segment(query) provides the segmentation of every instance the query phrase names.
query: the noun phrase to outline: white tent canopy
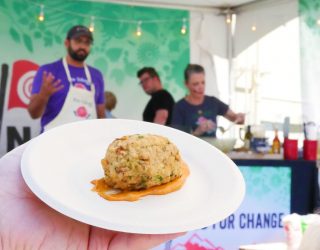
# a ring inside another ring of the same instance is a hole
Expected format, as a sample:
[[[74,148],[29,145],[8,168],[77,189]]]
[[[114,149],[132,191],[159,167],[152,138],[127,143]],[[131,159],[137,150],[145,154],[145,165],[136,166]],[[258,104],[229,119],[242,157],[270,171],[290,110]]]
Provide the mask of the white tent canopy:
[[[122,0],[118,1],[112,0],[97,0],[104,2],[110,2],[121,4],[152,7],[171,8],[186,10],[190,11],[189,25],[190,37],[190,62],[200,64],[204,66],[206,70],[206,94],[216,96],[232,106],[234,105],[234,98],[235,84],[232,79],[233,65],[234,59],[253,44],[272,31],[298,16],[298,1],[294,0],[174,0]],[[227,24],[225,18],[232,14],[232,24]],[[251,28],[253,24],[256,28],[254,33]]]
[[[229,13],[233,13],[237,16],[236,20],[234,48],[234,55],[240,54],[242,50],[246,48],[255,41],[274,29],[292,19],[298,15],[296,0],[177,0],[173,1],[169,0],[95,0],[97,1],[139,6],[170,8],[190,10],[192,14],[198,13],[190,17],[190,22],[198,22],[199,16],[203,14],[202,23],[210,21],[211,32],[206,34],[206,40],[210,37],[211,33],[215,33],[215,43],[222,45],[228,44],[227,43],[226,31],[220,32],[227,27],[225,23],[226,22],[216,21],[220,19],[224,20],[225,15]],[[226,46],[218,47],[214,45],[216,55],[227,57],[227,50]],[[251,27],[252,23],[259,27],[255,33],[252,33],[249,27]],[[212,20],[213,16],[218,17],[214,20]],[[218,25],[222,26],[217,29],[216,31]],[[217,34],[219,35],[217,40]]]
[[[218,10],[229,8],[233,8],[246,5],[250,3],[258,2],[262,2],[265,0],[174,0],[176,1],[168,0],[112,0],[97,0],[103,2],[112,2],[120,4],[134,5],[139,6],[161,7],[168,8],[182,9],[191,10],[203,10],[207,11]]]
[[[232,84],[228,78],[231,71],[232,59],[269,32],[284,24],[298,15],[297,6],[297,1],[293,0],[176,0],[174,1],[168,0],[97,0],[103,2],[111,2],[119,4],[154,7],[182,9],[190,11],[190,62],[202,64],[206,68],[207,84],[207,93],[221,97],[225,101],[230,103],[229,97],[224,98],[221,95],[221,88],[225,88],[224,93],[232,91]],[[227,25],[225,19],[227,14],[235,14],[233,25]],[[225,65],[227,66],[217,69],[214,61],[220,59],[226,60]],[[257,28],[256,32],[251,32],[251,27],[253,23]],[[226,90],[226,81],[229,83]],[[224,78],[221,85],[221,78]]]

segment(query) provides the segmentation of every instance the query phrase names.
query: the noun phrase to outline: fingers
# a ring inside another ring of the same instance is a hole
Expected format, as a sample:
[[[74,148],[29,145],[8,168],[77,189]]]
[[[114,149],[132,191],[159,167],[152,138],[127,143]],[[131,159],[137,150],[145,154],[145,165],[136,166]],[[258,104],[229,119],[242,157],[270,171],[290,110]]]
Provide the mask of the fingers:
[[[202,133],[206,132],[207,128],[207,124],[206,123],[202,123],[198,126],[197,130],[198,128],[201,132]]]
[[[6,199],[10,199],[11,200],[18,197],[23,198],[30,198],[34,196],[24,182],[21,174],[20,165],[22,155],[28,143],[22,145],[9,152],[0,159],[0,181],[1,185],[0,196],[1,199],[0,204]]]
[[[54,79],[55,78],[53,74],[50,72],[44,71],[42,77],[43,83],[51,83]]]
[[[55,81],[53,80],[55,80],[55,76],[50,72],[48,72],[44,71],[43,74],[42,78],[43,82],[43,85],[53,86],[58,83],[58,80],[60,83],[60,79],[59,79]]]
[[[52,94],[53,94],[64,88],[64,86],[62,85],[58,86],[60,87],[55,88],[52,92]]]
[[[44,82],[46,80],[47,76],[47,72],[45,71],[43,71],[42,78],[42,82]]]
[[[59,79],[55,81],[52,83],[53,88],[54,87],[55,88],[59,86],[61,82],[61,79]]]
[[[41,93],[46,96],[48,97],[62,89],[65,86],[61,85],[61,80],[59,79],[55,80],[55,76],[50,72],[48,72],[44,71],[43,73],[42,80],[43,80],[41,89]]]
[[[215,129],[216,125],[212,120],[207,120],[203,122],[199,125],[199,128],[203,133]]]
[[[29,142],[27,142],[17,147],[4,155],[0,160],[0,168],[4,168],[4,169],[8,168],[10,168],[11,165],[15,165],[16,164],[11,164],[11,161],[9,164],[10,159],[16,161],[20,163],[21,158],[24,151],[26,147]]]
[[[234,122],[234,123],[239,124],[243,124],[245,120],[245,114],[243,113],[238,113],[236,118]]]
[[[22,155],[25,149],[29,142],[22,144],[19,146],[15,148],[6,154],[9,155],[11,154],[14,155],[18,158],[20,158]]]
[[[63,88],[64,88],[64,85],[61,84],[61,79],[59,79],[57,80],[52,83],[52,87],[53,87],[52,93],[56,93],[57,92]]]
[[[207,126],[208,130],[211,130],[215,128],[215,124],[212,120],[208,120],[207,122]]]

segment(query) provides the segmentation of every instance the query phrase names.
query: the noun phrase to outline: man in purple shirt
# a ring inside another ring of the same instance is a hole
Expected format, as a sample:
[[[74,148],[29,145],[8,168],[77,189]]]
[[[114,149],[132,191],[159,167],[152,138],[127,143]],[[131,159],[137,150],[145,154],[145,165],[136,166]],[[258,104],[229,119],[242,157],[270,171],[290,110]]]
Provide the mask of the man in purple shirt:
[[[41,66],[37,72],[33,82],[31,99],[28,108],[31,117],[35,119],[41,117],[41,132],[66,123],[88,119],[105,118],[104,101],[104,83],[102,74],[99,70],[86,65],[85,60],[89,54],[93,39],[92,34],[87,27],[78,25],[71,28],[68,32],[64,43],[67,50],[67,54],[65,58],[61,59],[52,63]]]

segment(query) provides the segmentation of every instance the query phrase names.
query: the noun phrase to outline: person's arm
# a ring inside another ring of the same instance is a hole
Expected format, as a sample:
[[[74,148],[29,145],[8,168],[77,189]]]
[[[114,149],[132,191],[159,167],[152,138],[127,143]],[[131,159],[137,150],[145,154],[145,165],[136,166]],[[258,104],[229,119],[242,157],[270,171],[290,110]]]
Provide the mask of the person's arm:
[[[222,115],[223,116],[230,121],[235,123],[238,124],[242,124],[244,123],[245,115],[242,113],[236,113],[229,108],[229,106],[220,100],[214,97],[211,97],[214,99],[212,99],[218,106],[218,115]]]
[[[224,116],[224,117],[233,122],[237,124],[243,124],[245,119],[245,115],[242,113],[236,113],[230,109],[228,109]]]
[[[28,111],[31,117],[31,118],[36,119],[42,116],[42,114],[43,114],[48,101],[49,97],[43,96],[39,94],[35,94],[30,97],[30,101],[28,107]]]
[[[156,108],[155,116],[153,120],[154,123],[162,124],[163,125],[167,124],[167,121],[169,117],[169,112],[173,112],[172,111],[174,104],[174,100],[168,91],[162,91],[158,93],[157,94],[154,98],[155,98]]]
[[[166,122],[168,118],[169,113],[167,109],[160,109],[156,111],[155,117],[153,122],[159,124],[163,125],[167,123]]]
[[[49,99],[51,95],[55,93],[64,87],[64,86],[60,84],[60,79],[55,80],[55,78],[51,73],[47,73],[45,70],[42,74],[42,80],[40,84],[41,85],[40,89],[38,93],[35,93],[31,96],[30,101],[28,105],[28,111],[31,117],[34,119],[38,118],[42,116],[44,112]]]
[[[97,113],[97,117],[100,118],[106,118],[105,111],[105,105],[103,104],[98,104],[97,106],[96,104]]]
[[[191,134],[198,137],[205,133],[206,132],[205,129],[205,125],[199,125],[195,130],[191,132]]]

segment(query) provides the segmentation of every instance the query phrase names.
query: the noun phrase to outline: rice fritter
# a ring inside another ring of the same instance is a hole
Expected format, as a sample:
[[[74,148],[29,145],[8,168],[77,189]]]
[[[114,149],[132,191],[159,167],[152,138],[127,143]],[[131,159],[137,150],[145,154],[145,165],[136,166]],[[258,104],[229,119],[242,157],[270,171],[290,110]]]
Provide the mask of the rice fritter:
[[[109,146],[106,153],[105,158],[101,160],[105,175],[104,179],[106,184],[110,187],[128,191],[146,189],[170,182],[182,176],[183,172],[183,163],[179,151],[175,145],[171,143],[168,139],[162,136],[147,134],[133,134],[135,135],[124,136],[113,141]]]

